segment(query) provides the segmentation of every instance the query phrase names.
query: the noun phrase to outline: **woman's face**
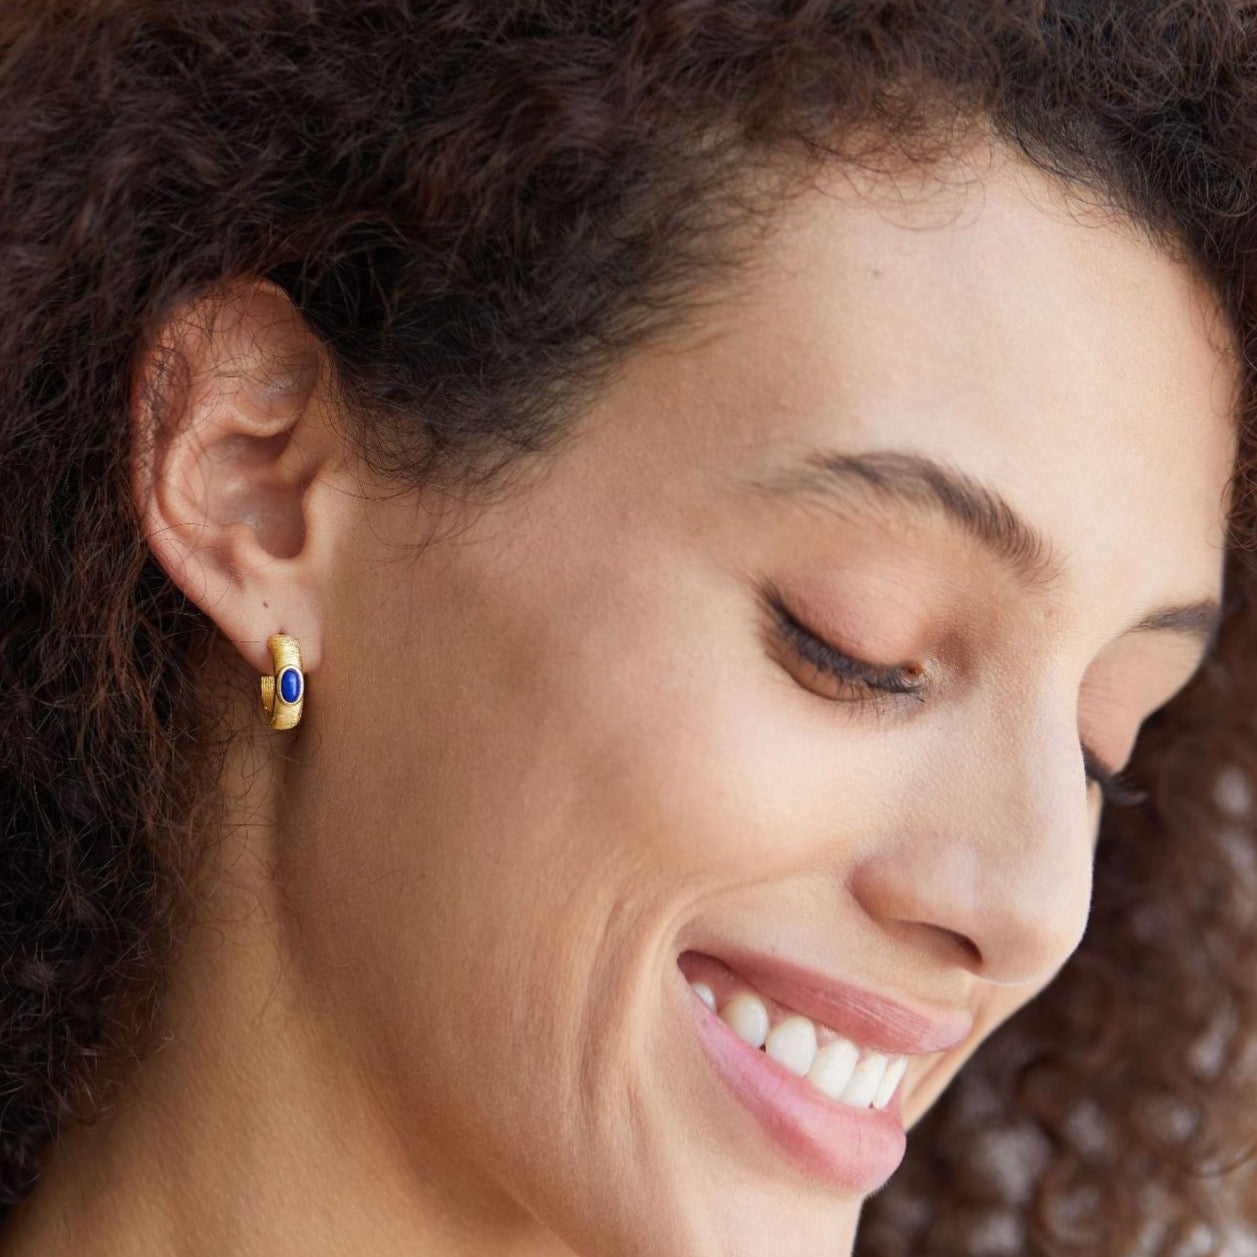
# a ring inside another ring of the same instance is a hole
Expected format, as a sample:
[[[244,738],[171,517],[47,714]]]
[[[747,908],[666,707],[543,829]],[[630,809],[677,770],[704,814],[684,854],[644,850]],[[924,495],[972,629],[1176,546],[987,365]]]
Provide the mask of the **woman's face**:
[[[1125,765],[1141,723],[1192,676],[1220,583],[1235,379],[1220,318],[1201,281],[1117,215],[1088,209],[1012,159],[967,167],[968,179],[890,188],[834,175],[790,204],[740,284],[697,310],[684,333],[632,356],[562,450],[527,466],[491,506],[370,491],[340,550],[291,780],[281,882],[301,978],[317,990],[323,1027],[388,1103],[401,1141],[429,1184],[451,1202],[472,1184],[504,1227],[533,1218],[582,1253],[686,1254],[831,1254],[849,1239],[860,1200],[894,1171],[911,1127],[991,1029],[1051,981],[1086,926],[1101,797],[1089,767]],[[775,1037],[772,1060],[712,1014],[690,983],[699,979],[749,1038],[762,1009]],[[835,1099],[793,1069],[808,1068],[810,1022]],[[907,1061],[892,1099],[879,1055]],[[853,1058],[865,1095],[845,1082]]]

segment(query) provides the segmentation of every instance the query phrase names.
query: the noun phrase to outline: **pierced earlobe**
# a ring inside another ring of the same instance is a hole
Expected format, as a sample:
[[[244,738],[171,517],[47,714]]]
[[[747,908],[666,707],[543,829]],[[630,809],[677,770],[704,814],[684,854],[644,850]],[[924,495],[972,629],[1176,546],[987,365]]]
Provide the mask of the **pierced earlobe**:
[[[272,727],[278,729],[292,729],[301,719],[304,699],[305,683],[298,642],[294,637],[282,634],[274,634],[267,639],[273,662],[273,674],[260,676],[262,704],[264,712]]]

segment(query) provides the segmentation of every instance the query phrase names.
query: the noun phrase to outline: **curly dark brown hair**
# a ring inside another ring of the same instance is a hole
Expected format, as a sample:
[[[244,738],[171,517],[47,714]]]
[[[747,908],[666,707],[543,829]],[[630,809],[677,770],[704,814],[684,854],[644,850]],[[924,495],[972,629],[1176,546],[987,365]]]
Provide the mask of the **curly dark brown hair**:
[[[1200,1252],[1222,1241],[1219,1176],[1247,1153],[1257,1019],[1257,845],[1249,793],[1257,774],[1251,348],[1255,321],[1246,260],[1257,245],[1257,8],[1231,0],[517,0],[9,0],[0,14],[0,1117],[0,1216],[34,1184],[42,1145],[64,1122],[100,1111],[102,1061],[139,1051],[213,816],[213,712],[197,676],[215,629],[150,558],[129,490],[131,369],[147,333],[176,302],[239,275],[264,275],[282,286],[327,347],[362,450],[404,484],[442,475],[489,488],[523,452],[550,449],[620,356],[683,317],[699,281],[735,264],[739,225],[760,222],[823,161],[933,160],[980,125],[1074,188],[1127,214],[1199,268],[1224,305],[1243,350],[1246,393],[1224,624],[1209,661],[1186,691],[1147,723],[1133,761],[1149,801],[1104,820],[1090,932],[1054,985],[986,1043],[912,1138],[906,1166],[865,1208],[859,1251],[868,1256]]]

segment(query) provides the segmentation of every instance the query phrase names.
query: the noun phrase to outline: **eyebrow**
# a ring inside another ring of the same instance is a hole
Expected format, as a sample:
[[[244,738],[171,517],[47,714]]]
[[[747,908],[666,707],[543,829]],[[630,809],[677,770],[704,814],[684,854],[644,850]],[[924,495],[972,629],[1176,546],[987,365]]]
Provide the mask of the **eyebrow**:
[[[811,497],[838,508],[850,506],[853,489],[894,506],[940,512],[952,525],[978,541],[1030,587],[1047,589],[1061,582],[1065,569],[1046,537],[1028,521],[994,488],[970,475],[914,451],[878,450],[859,453],[818,452],[749,485],[751,489],[778,498]],[[1207,598],[1158,608],[1130,627],[1127,632],[1173,632],[1200,641],[1202,659],[1215,643],[1222,615],[1218,600]]]

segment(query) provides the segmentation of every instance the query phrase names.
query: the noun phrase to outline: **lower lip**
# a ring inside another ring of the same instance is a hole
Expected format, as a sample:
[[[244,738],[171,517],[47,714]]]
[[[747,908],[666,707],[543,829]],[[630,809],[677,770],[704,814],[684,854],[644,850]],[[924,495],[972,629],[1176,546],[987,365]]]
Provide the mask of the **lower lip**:
[[[682,975],[687,1003],[692,1007],[701,1044],[707,1056],[730,1090],[762,1128],[800,1169],[846,1191],[863,1196],[878,1190],[900,1166],[906,1150],[906,1138],[895,1099],[887,1110],[857,1109],[829,1099],[762,1051],[745,1044],[695,995]]]

